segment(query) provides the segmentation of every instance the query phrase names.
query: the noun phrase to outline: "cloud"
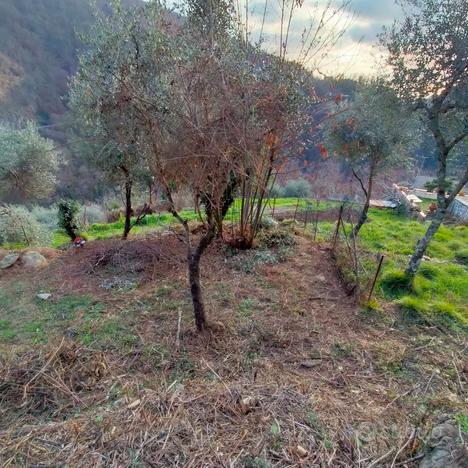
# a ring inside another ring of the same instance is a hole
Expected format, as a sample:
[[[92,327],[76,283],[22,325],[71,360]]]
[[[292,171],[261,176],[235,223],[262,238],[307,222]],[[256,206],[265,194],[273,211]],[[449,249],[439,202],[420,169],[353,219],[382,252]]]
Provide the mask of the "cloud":
[[[351,26],[347,32],[350,39],[355,42],[376,43],[378,39],[377,40],[377,35],[382,32],[382,24],[378,22],[373,23],[363,24],[358,24]]]
[[[365,18],[387,23],[397,17],[401,17],[401,8],[396,4],[394,0],[352,0],[351,4],[351,8],[358,14],[360,18]]]

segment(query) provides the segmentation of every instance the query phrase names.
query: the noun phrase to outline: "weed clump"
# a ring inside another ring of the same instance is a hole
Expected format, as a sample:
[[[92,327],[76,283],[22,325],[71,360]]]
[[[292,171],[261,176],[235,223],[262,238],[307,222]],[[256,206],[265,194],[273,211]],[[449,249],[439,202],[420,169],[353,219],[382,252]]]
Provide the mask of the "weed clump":
[[[459,250],[455,254],[455,260],[459,263],[463,265],[468,266],[468,248],[467,248]]]
[[[386,297],[393,298],[402,296],[410,290],[410,279],[408,275],[404,271],[398,270],[391,270],[384,274],[380,282],[381,289]]]

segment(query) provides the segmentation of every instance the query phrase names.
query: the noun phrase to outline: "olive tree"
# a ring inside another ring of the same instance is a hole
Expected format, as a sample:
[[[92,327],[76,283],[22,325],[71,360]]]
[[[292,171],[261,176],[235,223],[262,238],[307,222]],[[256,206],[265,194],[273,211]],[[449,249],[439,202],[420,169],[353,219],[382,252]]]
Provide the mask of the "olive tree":
[[[103,173],[111,184],[123,184],[125,196],[125,220],[122,238],[126,239],[132,227],[131,218],[133,212],[132,203],[132,192],[136,183],[145,181],[149,175],[148,167],[138,148],[138,131],[137,121],[129,102],[128,92],[124,84],[129,71],[139,63],[138,51],[133,51],[132,33],[133,25],[132,21],[135,11],[130,10],[123,13],[118,6],[112,18],[98,17],[93,32],[86,37],[88,49],[80,58],[80,66],[77,73],[72,80],[70,88],[70,105],[73,117],[75,138],[77,150],[86,155],[88,160]]]
[[[0,197],[6,200],[19,200],[24,201],[44,199],[54,190],[56,182],[56,175],[58,168],[58,154],[51,140],[42,137],[32,122],[27,122],[24,128],[16,129],[4,126],[0,128]]]
[[[352,235],[356,237],[367,218],[376,177],[386,170],[406,163],[412,146],[417,140],[418,131],[414,121],[403,108],[396,94],[380,80],[375,80],[368,82],[362,82],[358,91],[352,101],[340,105],[341,110],[334,110],[334,115],[327,123],[325,132],[327,145],[333,153],[345,159],[349,166],[354,177],[359,184],[364,195],[364,204],[357,222],[353,228]]]
[[[95,125],[112,130],[109,140],[125,153],[131,148],[142,164],[148,166],[154,179],[162,189],[167,200],[169,210],[183,227],[183,237],[187,250],[188,275],[193,304],[196,326],[203,331],[207,325],[200,283],[200,259],[216,235],[220,223],[233,199],[233,188],[236,182],[236,174],[242,166],[240,146],[244,145],[241,130],[246,123],[245,106],[242,101],[245,84],[253,75],[244,65],[244,60],[234,34],[225,27],[226,21],[215,20],[212,15],[229,14],[229,8],[210,9],[206,18],[206,10],[196,10],[190,2],[187,13],[188,20],[181,25],[169,24],[164,10],[156,2],[143,5],[139,8],[123,11],[117,8],[108,16],[101,18],[92,33],[94,37],[91,49],[82,57],[80,70],[74,81],[72,96]],[[194,205],[204,216],[205,230],[198,238],[192,235],[187,221],[177,209],[174,200],[174,190],[182,187],[191,192]],[[199,24],[210,25],[209,34]]]
[[[468,120],[468,4],[465,0],[402,0],[402,4],[405,8],[405,18],[396,23],[382,35],[381,40],[388,51],[388,63],[392,71],[392,86],[401,97],[405,99],[409,106],[421,119],[432,136],[435,145],[437,158],[437,210],[425,234],[416,246],[407,268],[408,275],[412,277],[416,274],[423,256],[430,242],[442,223],[450,205],[460,191],[468,181],[468,155],[467,150]],[[448,170],[452,162],[457,162],[459,175],[458,180],[451,191],[447,193]]]

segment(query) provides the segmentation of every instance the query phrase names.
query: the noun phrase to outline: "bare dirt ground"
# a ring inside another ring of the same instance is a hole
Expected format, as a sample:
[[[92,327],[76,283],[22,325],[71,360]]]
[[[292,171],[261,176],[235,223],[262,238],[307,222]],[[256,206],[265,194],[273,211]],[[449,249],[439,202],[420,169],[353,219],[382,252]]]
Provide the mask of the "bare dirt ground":
[[[247,467],[292,466],[368,467],[373,466],[417,466],[421,445],[435,421],[442,415],[465,412],[467,383],[466,338],[402,322],[391,308],[383,306],[381,311],[365,311],[346,295],[327,247],[297,236],[297,245],[284,260],[267,263],[258,261],[253,269],[244,267],[254,260],[248,251],[232,257],[219,242],[212,246],[204,259],[202,279],[206,305],[213,329],[203,335],[195,334],[185,279],[184,247],[173,235],[138,241],[98,241],[54,258],[46,269],[34,274],[12,269],[0,278],[1,291],[10,296],[20,281],[24,286],[21,296],[33,298],[38,289],[52,292],[51,307],[56,312],[69,296],[92,297],[93,303],[80,309],[60,327],[50,326],[45,344],[33,344],[22,338],[0,347],[0,462],[5,466],[243,466]]]

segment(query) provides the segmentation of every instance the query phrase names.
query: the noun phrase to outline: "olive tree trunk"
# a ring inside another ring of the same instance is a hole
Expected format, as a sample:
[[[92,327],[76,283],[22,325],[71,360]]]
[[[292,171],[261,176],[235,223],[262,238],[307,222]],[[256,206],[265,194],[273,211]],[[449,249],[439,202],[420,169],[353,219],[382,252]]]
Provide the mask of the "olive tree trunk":
[[[125,186],[124,184],[125,192],[125,216],[124,229],[122,235],[122,239],[126,240],[131,229],[132,201],[132,189],[133,181],[130,172],[125,165],[121,165],[120,168],[124,175],[125,179]]]
[[[359,182],[364,193],[365,197],[365,202],[360,214],[359,218],[357,222],[352,231],[351,236],[352,238],[356,238],[361,228],[367,220],[371,197],[372,193],[374,176],[374,168],[372,165],[370,169],[367,185],[367,189],[364,185],[362,180],[354,170],[352,170],[354,176]]]
[[[196,327],[198,331],[202,331],[206,329],[207,323],[204,304],[202,296],[202,291],[200,281],[200,263],[201,257],[204,252],[211,243],[215,237],[215,229],[211,228],[200,240],[197,246],[194,248],[189,245],[187,253],[188,271],[188,276],[192,301]]]
[[[124,230],[122,236],[122,240],[126,240],[131,229],[132,201],[132,183],[131,179],[127,179],[125,183],[125,217]]]
[[[438,153],[438,160],[437,183],[438,187],[437,196],[437,210],[423,238],[417,244],[408,265],[406,272],[412,280],[418,271],[420,264],[430,242],[438,230],[444,219],[450,205],[461,190],[468,181],[468,167],[456,186],[454,187],[449,196],[446,196],[447,178],[447,162],[450,152],[455,146],[460,141],[468,135],[468,133],[462,133],[456,138],[447,144],[441,130],[439,122],[440,104],[428,110],[429,126],[435,140]]]

